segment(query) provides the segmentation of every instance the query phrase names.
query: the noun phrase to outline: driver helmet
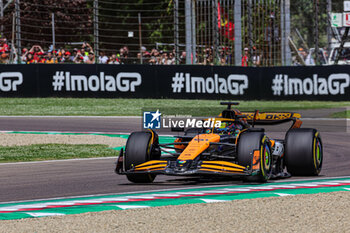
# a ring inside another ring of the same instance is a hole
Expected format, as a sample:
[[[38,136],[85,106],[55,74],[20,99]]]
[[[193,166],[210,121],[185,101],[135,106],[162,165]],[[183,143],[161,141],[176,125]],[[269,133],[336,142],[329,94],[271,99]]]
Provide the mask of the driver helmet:
[[[217,128],[217,131],[220,132],[233,132],[236,128],[234,123],[232,122],[222,122],[219,128]]]

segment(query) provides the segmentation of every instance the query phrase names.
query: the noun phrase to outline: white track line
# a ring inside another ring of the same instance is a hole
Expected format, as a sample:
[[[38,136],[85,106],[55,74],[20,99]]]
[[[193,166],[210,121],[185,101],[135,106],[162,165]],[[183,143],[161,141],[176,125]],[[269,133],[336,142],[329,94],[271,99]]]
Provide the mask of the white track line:
[[[88,195],[73,196],[59,197],[52,198],[38,199],[24,200],[5,202],[0,202],[0,204],[22,203],[23,202],[45,201],[55,200],[62,199],[74,199],[78,198],[95,197],[114,195],[138,194],[154,192],[173,191],[182,190],[193,189],[210,188],[223,187],[232,186],[236,185],[239,186],[239,184],[226,184],[222,185],[215,185],[199,186],[183,187],[179,188],[161,189],[152,190],[136,191],[129,192],[113,193],[100,194]],[[340,177],[333,177],[321,178],[323,177],[313,179],[307,178],[309,179],[297,179],[291,180],[287,179],[276,181],[272,181],[269,183],[278,183],[285,182],[300,181],[321,180],[329,180],[346,178],[350,178],[350,176],[342,176]]]
[[[127,119],[131,118],[136,119],[140,119],[143,117],[141,116],[53,116],[47,115],[43,116],[33,115],[22,115],[18,116],[12,115],[7,116],[5,115],[0,115],[0,118],[104,118],[121,119]]]
[[[331,121],[350,121],[350,119],[346,118],[301,118],[301,120],[316,120]]]
[[[31,115],[23,115],[19,116],[11,115],[8,116],[4,115],[0,115],[0,118],[104,118],[109,119],[107,118],[116,119],[131,119],[129,118],[136,119],[140,119],[143,117],[141,116],[53,116],[47,115],[43,116]],[[350,121],[350,119],[346,118],[319,118],[315,117],[317,118],[301,118],[301,120],[326,120],[328,121],[333,120],[331,121],[338,120],[345,120]]]
[[[71,159],[53,160],[36,161],[24,162],[20,162],[4,163],[0,163],[0,166],[11,165],[19,165],[34,164],[47,163],[64,162],[80,161],[95,160],[111,159],[115,159],[118,157],[116,156],[114,157],[106,157],[88,158],[83,158]]]
[[[74,133],[81,134],[103,134],[120,135],[128,135],[131,133],[129,132],[110,132],[92,131],[50,131],[26,130],[5,130],[0,130],[0,133],[12,133],[16,132],[33,133],[39,133],[56,134],[70,134]]]
[[[12,133],[16,132],[16,133],[20,132],[29,133],[38,133],[57,134],[87,134],[85,135],[94,134],[101,134],[120,135],[128,135],[131,133],[129,132],[109,132],[85,131],[46,131],[28,130],[17,130],[13,131],[5,130],[0,130],[0,133]],[[158,134],[158,136],[173,137],[177,135],[165,134]],[[105,135],[100,135],[103,136]]]

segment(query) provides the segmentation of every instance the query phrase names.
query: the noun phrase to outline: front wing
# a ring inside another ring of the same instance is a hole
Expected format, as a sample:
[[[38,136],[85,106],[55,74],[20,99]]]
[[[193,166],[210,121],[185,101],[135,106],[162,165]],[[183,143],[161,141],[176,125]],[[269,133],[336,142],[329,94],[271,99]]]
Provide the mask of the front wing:
[[[258,170],[254,170],[252,166],[245,167],[239,165],[232,162],[224,161],[188,161],[166,160],[152,160],[138,165],[128,170],[125,170],[123,161],[123,157],[122,153],[117,159],[115,173],[124,175],[131,174],[158,174],[180,176],[208,175],[233,176],[249,176],[257,174]]]

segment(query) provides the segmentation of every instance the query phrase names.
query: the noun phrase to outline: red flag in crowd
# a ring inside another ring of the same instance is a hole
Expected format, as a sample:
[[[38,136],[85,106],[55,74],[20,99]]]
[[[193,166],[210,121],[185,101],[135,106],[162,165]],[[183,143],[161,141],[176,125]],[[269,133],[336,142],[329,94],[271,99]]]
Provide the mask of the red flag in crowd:
[[[225,13],[223,19],[221,16],[221,10],[220,3],[218,3],[218,26],[220,33],[226,37],[228,39],[233,41],[234,39],[234,24],[230,21],[228,21],[228,18],[226,14]]]

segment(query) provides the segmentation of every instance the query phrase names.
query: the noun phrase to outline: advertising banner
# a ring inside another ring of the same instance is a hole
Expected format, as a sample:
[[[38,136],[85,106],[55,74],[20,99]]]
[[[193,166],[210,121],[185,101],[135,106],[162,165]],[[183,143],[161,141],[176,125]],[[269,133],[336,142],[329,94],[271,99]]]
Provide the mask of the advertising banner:
[[[63,97],[96,98],[168,98],[191,99],[270,100],[350,100],[350,66],[278,67],[265,67],[261,68],[251,67],[205,66],[162,66],[140,65],[73,65],[60,64],[54,65],[39,64],[35,65],[0,65],[0,97]]]

